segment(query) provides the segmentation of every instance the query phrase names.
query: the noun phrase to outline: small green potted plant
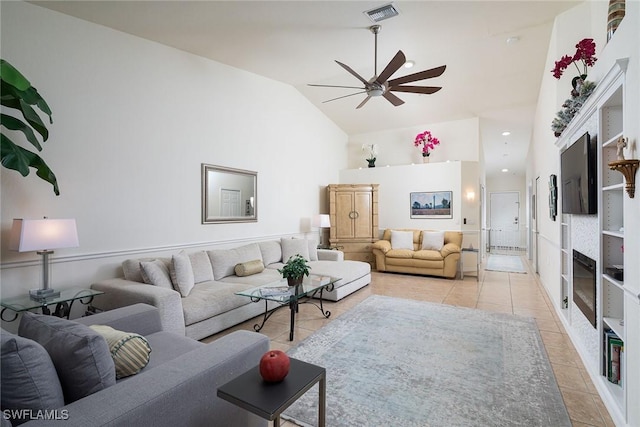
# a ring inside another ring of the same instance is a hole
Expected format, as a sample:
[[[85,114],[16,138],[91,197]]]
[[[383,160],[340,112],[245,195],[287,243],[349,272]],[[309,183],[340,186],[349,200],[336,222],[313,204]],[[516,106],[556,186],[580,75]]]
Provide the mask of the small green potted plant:
[[[309,272],[311,268],[307,263],[304,257],[298,254],[291,256],[282,268],[277,271],[282,274],[282,277],[287,279],[289,286],[296,286],[301,284],[305,275],[309,277]]]

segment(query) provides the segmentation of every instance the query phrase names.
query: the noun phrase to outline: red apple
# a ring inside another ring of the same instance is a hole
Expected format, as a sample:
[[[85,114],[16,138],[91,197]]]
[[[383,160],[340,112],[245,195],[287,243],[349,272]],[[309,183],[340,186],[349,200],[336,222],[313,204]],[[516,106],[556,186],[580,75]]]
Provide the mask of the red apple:
[[[279,350],[270,350],[261,357],[259,368],[260,373],[264,380],[268,382],[280,382],[287,376],[290,366],[290,360],[287,354]]]

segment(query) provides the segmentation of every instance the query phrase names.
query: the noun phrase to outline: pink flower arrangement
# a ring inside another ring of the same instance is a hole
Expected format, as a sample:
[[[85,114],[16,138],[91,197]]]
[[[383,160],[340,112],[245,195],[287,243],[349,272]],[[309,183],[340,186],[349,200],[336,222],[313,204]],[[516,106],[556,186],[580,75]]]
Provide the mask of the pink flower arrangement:
[[[551,71],[556,79],[560,79],[564,71],[573,63],[576,67],[580,76],[587,76],[587,67],[593,66],[597,59],[595,56],[595,52],[596,46],[594,40],[590,38],[585,38],[576,45],[577,50],[573,56],[565,55],[558,61],[556,61],[554,67]],[[584,70],[580,70],[577,64],[579,60],[582,64]]]
[[[430,155],[430,151],[428,150],[433,150],[435,146],[440,144],[440,141],[435,137],[433,137],[430,131],[425,131],[425,132],[417,134],[414,141],[414,146],[418,147],[422,144],[422,156],[426,157]]]

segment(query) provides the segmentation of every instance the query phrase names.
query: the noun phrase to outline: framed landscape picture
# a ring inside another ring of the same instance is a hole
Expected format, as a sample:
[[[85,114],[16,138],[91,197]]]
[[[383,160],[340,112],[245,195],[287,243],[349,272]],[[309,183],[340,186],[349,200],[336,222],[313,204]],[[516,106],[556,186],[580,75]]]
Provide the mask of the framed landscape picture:
[[[423,218],[448,219],[452,218],[452,191],[442,191],[440,192],[414,192],[410,193],[410,217],[418,219]]]

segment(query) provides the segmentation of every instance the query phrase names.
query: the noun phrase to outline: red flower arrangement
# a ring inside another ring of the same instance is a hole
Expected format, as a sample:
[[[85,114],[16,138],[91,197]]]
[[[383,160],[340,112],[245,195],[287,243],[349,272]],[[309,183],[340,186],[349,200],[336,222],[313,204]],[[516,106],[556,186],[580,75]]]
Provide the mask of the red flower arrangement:
[[[587,67],[593,66],[597,59],[595,56],[595,52],[596,46],[594,40],[590,38],[585,38],[576,45],[577,50],[573,56],[565,55],[558,61],[555,62],[555,67],[551,71],[556,79],[560,79],[564,71],[573,63],[576,67],[580,76],[587,76]],[[582,62],[583,70],[581,71],[577,64],[578,61]]]
[[[430,131],[426,131],[417,135],[416,136],[414,142],[414,146],[419,147],[422,143],[422,156],[426,157],[430,155],[429,149],[434,149],[435,145],[439,145],[440,141],[437,138],[433,137]]]

